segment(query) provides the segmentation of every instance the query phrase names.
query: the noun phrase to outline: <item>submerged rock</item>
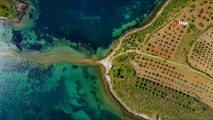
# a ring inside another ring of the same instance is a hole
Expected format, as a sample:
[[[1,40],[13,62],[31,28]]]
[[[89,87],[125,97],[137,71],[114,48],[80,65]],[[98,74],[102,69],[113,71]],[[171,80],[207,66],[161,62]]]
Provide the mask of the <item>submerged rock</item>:
[[[21,43],[23,41],[23,37],[22,32],[21,30],[13,30],[12,42],[16,45],[19,50],[22,50]]]

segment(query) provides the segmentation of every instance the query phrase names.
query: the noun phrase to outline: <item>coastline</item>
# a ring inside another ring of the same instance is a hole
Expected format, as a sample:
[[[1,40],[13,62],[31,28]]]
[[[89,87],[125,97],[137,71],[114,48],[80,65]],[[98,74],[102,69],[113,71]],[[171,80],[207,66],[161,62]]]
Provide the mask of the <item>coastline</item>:
[[[112,48],[112,52],[108,54],[105,58],[99,61],[96,62],[100,64],[100,65],[104,67],[104,69],[106,70],[102,71],[103,75],[104,78],[109,92],[114,99],[120,104],[125,111],[131,115],[132,115],[138,118],[145,119],[154,119],[156,118],[152,118],[152,116],[144,114],[138,113],[137,113],[134,111],[133,111],[122,102],[116,95],[113,91],[110,81],[109,71],[111,68],[113,64],[112,65],[113,60],[113,56],[117,49],[119,49],[123,39],[130,34],[146,28],[150,26],[158,17],[161,13],[162,11],[165,7],[171,0],[166,0],[164,1],[163,1],[162,5],[159,5],[160,8],[158,8],[155,10],[153,10],[157,13],[154,15],[153,14],[155,13],[151,13],[151,15],[144,23],[141,27],[133,29],[128,30],[127,32],[123,33],[123,35],[118,38],[118,44],[113,50]],[[158,10],[160,11],[155,11]]]
[[[150,23],[154,21],[154,19],[158,18],[155,16],[159,16],[157,15],[161,13],[158,12],[161,12],[168,2],[172,0],[162,0],[162,2],[158,5],[156,7],[140,24],[139,22],[139,25],[128,29],[121,34],[117,39],[112,42],[107,51],[109,51],[106,55],[105,57],[98,59],[100,61],[106,58],[112,54],[113,52],[117,50],[117,48],[119,48],[121,42],[119,41],[124,38],[130,34],[138,31],[144,29],[150,25]]]
[[[111,96],[109,97],[111,97],[120,105],[123,110],[124,108],[124,112],[128,113],[127,114],[132,116],[138,119],[144,119],[148,120],[152,118],[148,115],[144,114],[139,114],[134,111],[133,111],[128,107],[118,98],[114,92],[113,93],[112,86],[110,84],[110,78],[106,73],[106,72],[101,72],[104,74],[103,79],[105,79],[106,86],[108,91]],[[99,63],[105,70],[106,71],[106,68],[100,63]],[[103,70],[102,68],[101,70]]]

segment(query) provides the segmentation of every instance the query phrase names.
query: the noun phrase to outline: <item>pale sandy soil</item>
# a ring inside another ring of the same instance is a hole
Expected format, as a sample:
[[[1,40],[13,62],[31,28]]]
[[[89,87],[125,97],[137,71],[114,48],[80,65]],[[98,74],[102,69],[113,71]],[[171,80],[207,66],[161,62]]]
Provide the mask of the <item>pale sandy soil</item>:
[[[174,56],[182,39],[183,39],[185,33],[186,33],[189,26],[191,24],[195,25],[199,30],[203,30],[204,29],[208,26],[212,24],[213,24],[213,21],[210,16],[212,16],[213,12],[213,4],[209,4],[209,3],[201,5],[199,1],[194,8],[190,8],[184,9],[181,11],[180,10],[180,14],[172,19],[169,24],[167,24],[159,30],[155,32],[155,33],[151,35],[149,41],[145,44],[143,49],[142,50],[143,52],[147,52],[147,53],[162,57],[163,58],[174,60]],[[184,26],[176,25],[178,26],[173,26],[173,20],[178,20],[176,21],[183,20],[181,21],[186,21],[190,24],[188,26]],[[198,17],[201,10],[203,10],[203,12],[201,15],[201,17]],[[201,23],[204,25],[202,27],[198,25]],[[202,17],[207,17],[204,19],[202,19]],[[211,7],[211,9],[208,8]],[[208,22],[207,20],[208,18]]]

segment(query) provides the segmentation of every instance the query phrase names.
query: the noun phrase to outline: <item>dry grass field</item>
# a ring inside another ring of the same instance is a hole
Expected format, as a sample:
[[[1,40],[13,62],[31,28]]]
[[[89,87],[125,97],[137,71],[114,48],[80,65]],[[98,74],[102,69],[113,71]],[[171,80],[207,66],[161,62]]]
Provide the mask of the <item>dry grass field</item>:
[[[151,54],[162,57],[162,58],[174,60],[174,57],[175,53],[179,47],[179,45],[183,39],[184,35],[188,32],[190,28],[188,27],[193,27],[198,28],[199,32],[203,30],[208,26],[212,24],[213,24],[213,18],[211,18],[211,17],[213,13],[213,4],[209,1],[205,2],[204,0],[203,2],[199,2],[191,4],[191,6],[186,8],[179,12],[171,21],[164,26],[158,30],[153,33],[149,38],[142,51]],[[174,20],[181,21],[186,21],[190,24],[188,25],[178,25],[174,26],[173,23]]]
[[[206,73],[208,73],[212,78],[213,76],[213,27],[211,27],[205,32],[201,35],[193,45],[188,55],[188,60],[190,64],[194,67],[199,69]]]

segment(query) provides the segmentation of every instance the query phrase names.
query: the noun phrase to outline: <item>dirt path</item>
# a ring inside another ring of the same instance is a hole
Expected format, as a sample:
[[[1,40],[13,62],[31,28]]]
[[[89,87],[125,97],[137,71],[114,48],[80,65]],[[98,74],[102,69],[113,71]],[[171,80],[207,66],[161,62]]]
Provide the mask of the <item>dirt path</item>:
[[[148,27],[155,22],[155,21],[159,16],[162,12],[163,10],[171,0],[168,0],[157,14],[154,19],[151,19],[153,20],[144,26],[140,28],[136,29],[133,30],[125,34],[125,35],[118,39],[119,43],[115,49],[114,49],[110,55],[103,59],[97,62],[99,63],[103,65],[104,65],[104,66],[106,69],[106,74],[107,74],[112,65],[112,62],[114,58],[113,56],[117,50],[121,47],[122,41],[129,35],[133,33],[144,29]]]
[[[196,70],[184,64],[179,63],[169,60],[167,60],[158,56],[153,55],[149,54],[136,50],[130,50],[128,51],[124,52],[126,53],[121,53],[113,57],[113,59],[121,55],[126,55],[124,54],[135,52],[135,53],[151,57],[155,59],[164,60],[166,60],[166,62],[173,64],[184,69],[187,69],[193,72],[203,76],[207,78],[212,81],[213,81],[212,78],[203,73]]]

